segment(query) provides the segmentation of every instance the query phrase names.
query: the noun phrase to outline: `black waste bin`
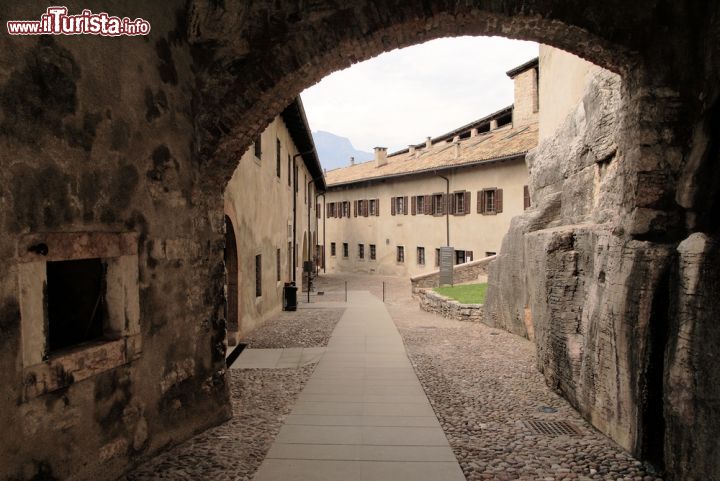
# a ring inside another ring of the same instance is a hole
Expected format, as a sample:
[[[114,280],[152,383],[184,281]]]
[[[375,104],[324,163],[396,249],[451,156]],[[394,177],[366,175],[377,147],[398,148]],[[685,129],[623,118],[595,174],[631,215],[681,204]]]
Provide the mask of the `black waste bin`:
[[[294,282],[290,283],[285,283],[283,290],[283,310],[288,311],[297,311],[297,288]]]

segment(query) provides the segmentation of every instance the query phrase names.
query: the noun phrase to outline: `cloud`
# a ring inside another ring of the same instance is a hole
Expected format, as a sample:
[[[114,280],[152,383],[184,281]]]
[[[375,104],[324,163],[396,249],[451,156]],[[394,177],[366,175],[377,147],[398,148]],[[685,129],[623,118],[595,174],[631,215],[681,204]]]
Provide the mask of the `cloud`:
[[[426,136],[436,136],[509,105],[513,103],[513,82],[505,75],[506,71],[539,55],[537,43],[511,40],[497,37],[460,37],[441,39],[387,53],[332,74],[303,92],[302,96],[310,125],[313,130],[325,130],[351,139],[355,148],[369,151],[375,146],[384,146],[394,150],[423,141]]]

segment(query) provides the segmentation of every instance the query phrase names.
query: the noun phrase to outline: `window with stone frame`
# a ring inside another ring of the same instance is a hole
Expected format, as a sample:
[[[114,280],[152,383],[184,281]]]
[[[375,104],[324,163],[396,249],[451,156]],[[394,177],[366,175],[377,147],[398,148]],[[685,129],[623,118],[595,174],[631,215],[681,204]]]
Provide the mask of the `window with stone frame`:
[[[445,214],[445,203],[444,201],[445,195],[441,193],[437,193],[432,195],[432,205],[431,209],[432,215],[438,216]]]
[[[255,256],[255,293],[256,297],[262,296],[262,256],[259,254]]]
[[[349,256],[349,244],[347,243],[343,243],[343,258],[348,258]]]
[[[478,198],[477,205],[477,212],[484,215],[494,215],[503,212],[503,190],[494,187],[481,190],[477,194]]]
[[[458,191],[451,194],[451,198],[450,213],[454,215],[465,215],[470,213],[470,192],[464,191]]]
[[[333,257],[337,256],[336,255],[336,244],[335,242],[331,242],[331,246],[330,244],[331,250],[330,255]]]
[[[376,245],[374,244],[370,244],[369,247],[370,253],[369,251],[370,259],[371,260],[376,260]]]
[[[417,246],[417,264],[420,265],[425,265],[425,248],[421,246]]]
[[[342,204],[342,212],[341,217],[344,217],[349,218],[350,216],[350,202],[348,201],[343,201]]]
[[[365,248],[364,244],[358,244],[358,257],[360,260],[364,260],[365,256]]]
[[[377,216],[378,214],[378,200],[376,199],[370,199],[369,202],[369,215],[372,216]]]
[[[276,138],[276,175],[279,180],[281,177],[281,142],[279,138]]]
[[[396,262],[399,263],[404,263],[404,246],[397,246],[396,251]]]
[[[421,195],[416,197],[416,213],[419,214],[423,214],[425,211],[425,196]]]

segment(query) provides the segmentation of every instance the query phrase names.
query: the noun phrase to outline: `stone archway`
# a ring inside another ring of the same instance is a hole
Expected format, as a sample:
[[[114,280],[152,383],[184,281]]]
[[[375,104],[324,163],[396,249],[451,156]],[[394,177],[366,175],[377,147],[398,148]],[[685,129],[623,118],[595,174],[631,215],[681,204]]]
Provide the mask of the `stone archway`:
[[[223,358],[224,216],[221,192],[250,141],[298,93],[331,72],[388,50],[444,36],[495,35],[540,41],[586,58],[623,76],[617,212],[612,224],[613,243],[603,260],[623,268],[602,280],[608,285],[626,286],[607,296],[595,280],[587,286],[598,291],[596,316],[612,315],[615,322],[603,335],[616,359],[618,385],[633,403],[630,414],[602,427],[618,438],[624,427],[637,438],[641,384],[653,355],[635,347],[652,333],[646,328],[652,316],[632,318],[625,306],[646,306],[666,283],[670,311],[663,411],[669,424],[665,440],[668,466],[678,479],[705,479],[718,474],[716,436],[720,429],[711,348],[718,345],[717,310],[712,288],[717,285],[717,231],[712,222],[717,198],[716,163],[716,106],[720,91],[720,47],[717,42],[719,5],[678,1],[596,2],[579,8],[558,0],[483,2],[357,0],[343,4],[327,0],[310,2],[178,1],[131,2],[124,6],[152,20],[152,32],[146,41],[111,41],[95,38],[3,37],[0,134],[3,142],[0,206],[0,317],[2,336],[0,383],[8,388],[0,413],[6,435],[0,446],[11,457],[0,469],[0,475],[12,478],[50,472],[56,477],[112,478],[126,466],[230,416]],[[80,412],[96,413],[95,421],[56,432],[55,416],[39,398],[27,399],[22,368],[19,255],[27,250],[25,235],[76,231],[137,232],[142,336],[146,351],[123,368],[86,381],[85,391],[69,388],[65,404]],[[133,445],[133,432],[106,430],[107,426],[128,426],[121,419],[122,412],[143,412],[150,422],[146,443]],[[26,2],[0,5],[3,18],[37,18],[43,10]],[[25,443],[27,426],[17,412],[17,400],[23,400],[22,411],[32,414],[35,443]],[[675,273],[669,283],[661,276],[642,277],[649,265]],[[77,447],[74,453],[60,455],[55,448],[60,442]],[[96,451],[99,444],[103,459],[88,463],[84,453]]]

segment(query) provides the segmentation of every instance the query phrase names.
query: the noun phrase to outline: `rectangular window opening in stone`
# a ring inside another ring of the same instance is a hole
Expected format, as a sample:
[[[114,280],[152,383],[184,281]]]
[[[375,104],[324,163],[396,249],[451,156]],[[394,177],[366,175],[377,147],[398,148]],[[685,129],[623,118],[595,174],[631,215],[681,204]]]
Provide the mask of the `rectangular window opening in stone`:
[[[349,244],[347,243],[343,243],[343,258],[348,258],[349,256]]]
[[[364,248],[365,248],[364,244],[358,244],[358,255],[359,259],[363,260],[365,256],[365,252]]]
[[[281,279],[281,249],[278,248],[276,251],[276,280],[279,282]]]
[[[454,196],[455,212],[457,214],[463,214],[465,211],[465,196],[464,192],[456,192],[452,195]]]
[[[262,152],[261,137],[259,134],[254,140],[254,154],[257,159],[261,159]]]
[[[276,139],[276,175],[279,180],[281,177],[281,143],[279,139]]]
[[[376,216],[377,214],[377,202],[375,199],[371,199],[370,201],[369,199],[369,208],[370,216]]]
[[[425,265],[425,248],[418,245],[417,250],[417,263],[420,265]]]
[[[108,320],[108,313],[106,301],[107,284],[106,279],[107,266],[101,258],[87,259],[47,262],[47,288],[46,292],[48,331],[48,351],[52,353],[92,341],[104,339]]]
[[[262,296],[262,266],[261,255],[255,255],[255,293],[256,297]]]
[[[440,250],[441,249],[437,248],[435,250],[435,266],[438,267],[439,267],[440,263]]]
[[[425,197],[421,195],[422,196],[417,196],[416,204],[417,206],[416,210],[417,214],[423,214],[425,210],[425,205],[424,203]]]
[[[331,249],[330,255],[333,257],[337,256],[336,255],[336,244],[335,242],[331,242]]]
[[[444,215],[443,207],[444,203],[443,200],[444,194],[433,194],[432,199],[432,215]]]
[[[404,263],[404,246],[397,246],[397,250],[396,261],[399,263]]]
[[[369,245],[370,251],[370,260],[376,260],[376,246],[375,244],[371,244]]]

